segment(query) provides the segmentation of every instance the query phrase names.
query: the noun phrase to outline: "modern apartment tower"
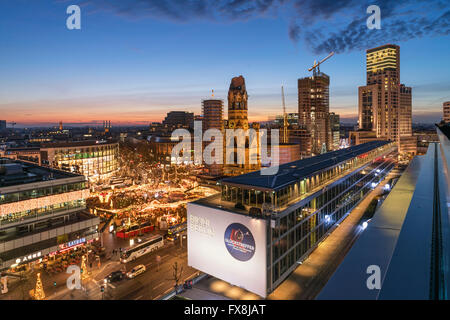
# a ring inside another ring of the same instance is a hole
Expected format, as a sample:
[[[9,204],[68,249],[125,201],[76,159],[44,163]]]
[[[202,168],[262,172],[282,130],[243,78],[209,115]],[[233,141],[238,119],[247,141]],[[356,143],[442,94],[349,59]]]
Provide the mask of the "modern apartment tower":
[[[367,82],[365,86],[361,86],[358,90],[359,102],[359,128],[363,130],[375,132],[377,139],[382,139],[398,142],[400,152],[404,152],[415,153],[416,148],[414,147],[416,144],[412,135],[411,117],[412,101],[412,91],[410,87],[400,84],[400,47],[392,44],[388,44],[367,50],[366,55],[366,65]]]
[[[340,145],[340,117],[339,115],[334,113],[335,112],[331,112],[329,115],[330,121],[330,125],[332,137],[332,150],[338,150]]]
[[[314,75],[314,76],[298,79],[298,111],[299,115],[298,120],[300,126],[306,128],[311,134],[312,143],[311,144],[312,153],[315,154],[323,153],[325,146],[327,151],[332,150],[332,141],[329,114],[329,88],[330,80],[329,76],[321,72]]]
[[[450,123],[450,101],[448,101],[443,103],[443,121],[446,123]]]
[[[223,100],[217,99],[208,99],[202,101],[202,112],[203,116],[202,123],[203,123],[202,127],[204,132],[210,129],[218,129],[222,134],[222,138],[224,132],[223,109],[224,105]],[[212,163],[211,159],[204,159],[204,168],[205,174],[215,177],[222,176],[223,174],[223,163]],[[208,145],[213,142],[203,142],[203,150]],[[224,139],[220,138],[220,144],[223,145],[223,140]],[[215,153],[210,156],[214,157]],[[221,158],[223,161],[223,156]]]

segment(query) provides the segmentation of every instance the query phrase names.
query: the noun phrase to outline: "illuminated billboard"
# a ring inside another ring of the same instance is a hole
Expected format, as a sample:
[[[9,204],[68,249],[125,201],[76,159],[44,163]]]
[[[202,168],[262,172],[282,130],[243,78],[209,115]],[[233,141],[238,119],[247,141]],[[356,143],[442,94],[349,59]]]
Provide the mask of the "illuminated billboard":
[[[267,279],[266,272],[267,267],[266,256],[266,221],[227,211],[204,206],[194,203],[189,203],[187,208],[188,218],[188,265],[208,274],[266,298]]]

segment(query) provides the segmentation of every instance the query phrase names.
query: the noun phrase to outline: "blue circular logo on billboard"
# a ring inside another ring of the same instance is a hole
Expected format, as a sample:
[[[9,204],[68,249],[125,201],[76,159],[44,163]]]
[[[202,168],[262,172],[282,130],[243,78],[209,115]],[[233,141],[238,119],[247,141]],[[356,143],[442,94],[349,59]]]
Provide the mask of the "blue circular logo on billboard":
[[[233,223],[227,227],[224,235],[225,245],[229,253],[236,259],[244,262],[250,260],[253,256],[255,252],[255,241],[253,236],[249,229],[245,226],[239,223]]]

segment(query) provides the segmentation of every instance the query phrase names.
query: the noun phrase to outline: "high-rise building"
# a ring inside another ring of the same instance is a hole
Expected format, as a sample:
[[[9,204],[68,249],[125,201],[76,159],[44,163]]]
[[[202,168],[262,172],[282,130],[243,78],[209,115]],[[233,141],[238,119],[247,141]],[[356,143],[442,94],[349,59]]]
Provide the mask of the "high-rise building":
[[[334,113],[335,112],[331,112],[329,115],[330,119],[330,125],[332,137],[332,150],[338,150],[340,145],[340,117],[339,115]]]
[[[0,131],[6,130],[6,120],[0,120]]]
[[[330,81],[329,76],[320,72],[313,76],[299,79],[298,80],[298,110],[299,116],[298,121],[299,125],[306,128],[311,134],[312,143],[311,144],[312,153],[317,154],[321,153],[325,146],[327,151],[332,150],[332,142],[329,118],[329,85]]]
[[[298,125],[298,113],[287,113],[286,116],[287,121],[289,126]],[[274,124],[278,126],[282,127],[284,123],[284,115],[276,115],[275,119],[274,120]]]
[[[401,83],[400,88],[399,123],[399,133],[400,137],[411,137],[412,135],[412,87],[407,87]]]
[[[382,46],[366,50],[366,63],[367,85],[376,84],[381,84],[385,83],[386,76],[390,80],[395,83],[400,83],[400,47],[396,45],[388,44]]]
[[[217,99],[208,99],[202,101],[202,111],[203,115],[202,122],[202,127],[204,132],[210,129],[218,129],[222,134],[222,138],[224,133],[223,118],[223,109],[224,105],[223,100]],[[211,159],[203,159],[207,162],[204,165],[205,170],[205,174],[212,176],[221,176],[223,173],[223,163],[212,163]],[[203,149],[212,142],[203,142]],[[220,145],[223,146],[223,140],[224,139],[220,138]],[[213,157],[216,155],[212,154],[210,155]]]
[[[359,102],[359,127],[361,130],[374,131],[377,139],[382,139],[398,142],[400,152],[415,153],[414,143],[412,133],[412,107],[411,88],[400,84],[400,47],[396,45],[388,44],[367,50],[366,55],[366,66],[367,81],[366,86],[362,86],[358,88]]]
[[[303,127],[300,127],[297,125],[289,129],[288,133],[289,137],[289,142],[291,143],[295,143],[300,145],[300,157],[301,159],[311,157],[311,133]]]
[[[450,101],[448,101],[443,103],[443,121],[446,123],[450,123]]]

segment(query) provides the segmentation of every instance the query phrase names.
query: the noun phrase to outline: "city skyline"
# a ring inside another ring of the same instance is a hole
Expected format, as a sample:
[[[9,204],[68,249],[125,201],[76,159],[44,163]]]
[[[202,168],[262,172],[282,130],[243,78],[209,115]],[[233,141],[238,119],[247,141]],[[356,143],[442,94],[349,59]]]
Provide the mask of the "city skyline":
[[[330,77],[330,111],[339,114],[342,122],[356,122],[358,111],[358,86],[365,80],[365,49],[393,42],[402,48],[402,80],[413,88],[413,122],[434,123],[442,119],[442,102],[449,100],[450,76],[441,71],[450,68],[450,62],[444,58],[449,48],[447,20],[449,13],[439,9],[439,1],[432,1],[426,15],[426,19],[443,22],[441,28],[427,37],[411,36],[410,40],[399,28],[397,37],[392,23],[392,13],[387,14],[385,8],[397,12],[402,10],[380,3],[383,24],[381,30],[373,30],[373,42],[360,42],[345,46],[336,39],[335,46],[323,46],[296,35],[297,26],[303,28],[306,18],[300,18],[296,25],[286,14],[287,9],[280,5],[260,13],[255,9],[249,17],[232,19],[228,22],[219,19],[191,16],[186,22],[168,17],[133,13],[117,10],[116,3],[108,9],[96,3],[75,1],[82,9],[82,30],[68,30],[65,24],[68,1],[59,1],[48,4],[18,2],[3,3],[0,15],[0,36],[4,41],[6,49],[0,52],[0,59],[9,63],[3,64],[0,82],[0,113],[9,122],[18,122],[16,127],[53,126],[60,122],[82,125],[99,125],[105,117],[117,125],[144,125],[154,121],[162,121],[168,111],[189,111],[200,115],[202,99],[210,98],[212,88],[217,98],[226,100],[229,79],[242,74],[246,78],[249,101],[249,121],[266,121],[282,113],[280,87],[285,86],[287,112],[295,112],[297,108],[297,79],[312,75],[307,70],[315,60],[325,57],[328,50],[335,50],[337,54],[322,68]],[[350,8],[342,7],[329,14],[330,26],[322,26],[323,40],[346,32],[341,28],[334,32],[335,24],[346,26],[359,16],[355,15],[344,21],[337,13]],[[360,25],[365,27],[367,15],[358,5],[353,11],[359,10]],[[420,15],[420,5],[412,9],[412,16]],[[162,10],[153,3],[155,11]],[[403,22],[410,21],[400,15]],[[432,60],[427,52],[433,52]]]

